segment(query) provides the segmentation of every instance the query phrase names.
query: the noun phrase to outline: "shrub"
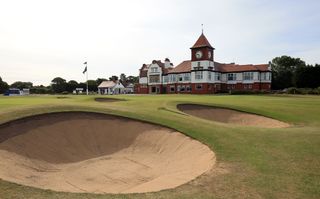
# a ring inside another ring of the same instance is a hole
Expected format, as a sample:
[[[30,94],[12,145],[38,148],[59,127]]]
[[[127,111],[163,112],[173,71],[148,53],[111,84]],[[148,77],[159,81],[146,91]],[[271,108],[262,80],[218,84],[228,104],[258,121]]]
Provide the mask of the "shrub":
[[[229,94],[230,93],[232,95],[241,95],[256,94],[268,94],[271,92],[269,91],[265,91],[261,90],[263,91],[255,90],[230,90]]]
[[[319,95],[320,93],[320,89],[318,88],[313,89],[311,88],[300,88],[293,87],[286,89],[286,93],[289,94],[300,94],[304,95],[308,94]]]

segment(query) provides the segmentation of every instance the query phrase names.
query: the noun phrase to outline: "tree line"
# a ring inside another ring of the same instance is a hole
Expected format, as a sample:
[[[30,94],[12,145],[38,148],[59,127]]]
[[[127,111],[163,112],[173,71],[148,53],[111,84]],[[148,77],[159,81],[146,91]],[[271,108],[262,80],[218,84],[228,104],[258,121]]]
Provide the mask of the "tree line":
[[[30,93],[37,94],[48,94],[63,93],[68,94],[66,93],[71,93],[77,88],[82,88],[84,92],[85,91],[87,86],[86,82],[78,82],[74,80],[67,81],[67,80],[61,77],[55,77],[55,78],[51,80],[51,84],[48,86],[38,85],[40,86],[34,86],[32,82],[27,82],[17,81],[10,85],[4,81],[3,81],[1,77],[0,78],[0,93],[3,93],[10,88],[17,88],[21,90],[25,88],[30,89]],[[98,85],[102,83],[101,82],[109,80],[114,81],[118,81],[118,80],[125,86],[129,85],[130,83],[134,84],[138,82],[138,77],[136,76],[126,76],[126,75],[122,73],[119,77],[115,75],[112,76],[107,79],[105,78],[99,78],[95,80],[88,80],[88,88],[90,92],[97,92],[98,88]]]
[[[302,59],[288,56],[281,56],[273,59],[270,63],[272,70],[272,90],[281,90],[294,87],[299,88],[320,88],[320,64],[310,65],[306,64]],[[8,88],[19,88],[17,89],[29,88],[32,93],[40,94],[63,93],[70,93],[77,88],[82,88],[86,91],[86,82],[78,82],[74,80],[67,81],[60,77],[56,77],[51,81],[51,85],[47,86],[39,85],[41,86],[33,86],[33,82],[25,82],[17,81],[10,85],[3,81],[0,76],[0,93],[4,93]],[[138,76],[127,76],[122,73],[119,77],[115,75],[111,76],[108,80],[117,81],[117,80],[121,81],[124,86],[130,83],[138,83]],[[107,79],[103,78],[99,78],[95,80],[88,80],[89,91],[96,92],[99,84]]]
[[[295,58],[288,56],[280,56],[282,57],[277,57],[273,59],[270,63],[272,68],[272,90],[279,90],[292,87],[301,88],[316,88],[320,87],[320,64],[311,65],[307,65],[304,61],[299,58]]]

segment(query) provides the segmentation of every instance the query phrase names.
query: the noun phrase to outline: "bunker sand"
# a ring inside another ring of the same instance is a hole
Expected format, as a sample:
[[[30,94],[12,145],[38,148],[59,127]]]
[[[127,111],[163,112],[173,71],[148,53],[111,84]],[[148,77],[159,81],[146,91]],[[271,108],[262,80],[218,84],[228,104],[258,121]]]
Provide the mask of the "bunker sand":
[[[207,146],[180,133],[170,129],[150,124],[114,116],[92,113],[71,112],[67,113],[58,113],[35,116],[0,125],[0,178],[9,181],[29,186],[58,191],[71,192],[108,193],[131,193],[152,192],[176,187],[191,180],[213,168],[215,161],[215,155]]]
[[[180,104],[176,107],[181,111],[194,116],[209,120],[225,123],[248,126],[254,126],[268,128],[283,128],[291,126],[284,122],[280,121],[270,118],[258,115],[237,111],[229,109],[219,108],[202,105],[186,104]]]

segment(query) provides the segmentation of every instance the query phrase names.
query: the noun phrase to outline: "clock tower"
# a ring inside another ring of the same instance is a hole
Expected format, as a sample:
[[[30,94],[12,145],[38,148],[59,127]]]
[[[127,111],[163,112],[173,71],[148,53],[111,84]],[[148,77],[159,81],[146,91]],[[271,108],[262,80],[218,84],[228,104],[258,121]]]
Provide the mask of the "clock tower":
[[[192,68],[193,70],[206,69],[206,70],[215,68],[214,67],[214,50],[215,50],[211,45],[203,33],[202,33],[194,45],[190,48],[191,50],[191,56]]]

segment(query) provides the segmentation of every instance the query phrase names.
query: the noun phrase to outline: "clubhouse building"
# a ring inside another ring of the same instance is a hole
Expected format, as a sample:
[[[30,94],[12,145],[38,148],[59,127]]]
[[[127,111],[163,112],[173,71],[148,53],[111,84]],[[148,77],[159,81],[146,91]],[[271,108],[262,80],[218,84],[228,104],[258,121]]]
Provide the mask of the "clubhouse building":
[[[271,86],[271,67],[267,64],[251,65],[253,64],[241,65],[233,63],[219,63],[214,61],[214,49],[209,42],[203,32],[196,42],[191,48],[191,60],[184,61],[175,67],[167,57],[162,63],[160,60],[153,60],[151,64],[143,64],[140,69],[139,78],[139,83],[135,87],[135,92],[140,94],[181,93],[204,94],[209,94],[221,92],[227,92],[231,90],[255,90],[259,91],[266,90],[270,90]]]

